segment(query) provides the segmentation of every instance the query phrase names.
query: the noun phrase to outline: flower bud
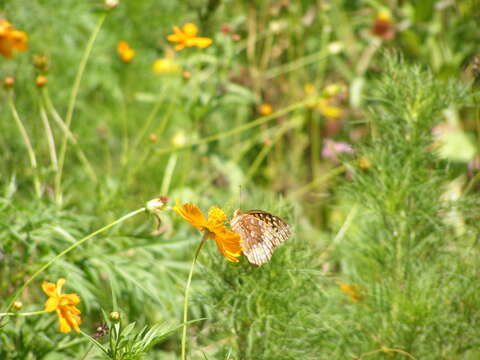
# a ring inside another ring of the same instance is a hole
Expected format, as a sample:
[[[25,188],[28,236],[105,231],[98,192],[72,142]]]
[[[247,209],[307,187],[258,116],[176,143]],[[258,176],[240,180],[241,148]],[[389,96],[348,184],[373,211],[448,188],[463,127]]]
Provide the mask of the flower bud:
[[[22,302],[17,300],[17,302],[16,300],[13,304],[13,308],[18,311],[19,309],[20,311],[23,307],[23,303]]]
[[[109,315],[110,320],[115,323],[119,322],[120,321],[120,317],[121,317],[119,312],[115,311],[112,311]]]
[[[4,78],[4,87],[8,89],[12,88],[14,86],[15,82],[15,78],[10,76],[8,76]]]
[[[36,77],[36,83],[37,87],[42,87],[46,85],[48,81],[48,78],[46,76],[40,75]]]
[[[119,1],[117,0],[105,0],[105,8],[106,6],[107,10],[111,10],[118,6],[119,5]]]
[[[151,143],[155,143],[159,140],[158,139],[157,135],[152,133],[152,134],[149,135],[149,140]]]
[[[160,196],[147,202],[146,207],[147,211],[148,211],[153,214],[157,215],[162,211],[165,209],[166,205],[168,202],[168,197],[166,196]]]

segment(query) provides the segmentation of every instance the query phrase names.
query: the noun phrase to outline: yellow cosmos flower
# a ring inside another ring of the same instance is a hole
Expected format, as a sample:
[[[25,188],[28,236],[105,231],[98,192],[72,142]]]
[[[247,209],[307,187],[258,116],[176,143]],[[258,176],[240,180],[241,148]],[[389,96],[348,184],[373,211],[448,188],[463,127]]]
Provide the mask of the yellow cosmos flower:
[[[262,104],[258,107],[258,111],[260,115],[264,116],[268,116],[268,115],[272,114],[273,110],[273,108],[271,104],[265,103],[263,104]]]
[[[4,19],[0,19],[0,53],[4,56],[9,58],[13,56],[13,50],[21,51],[25,51],[27,48],[27,36],[24,32],[16,30],[9,22]]]
[[[320,99],[317,106],[322,115],[323,115],[328,119],[337,119],[341,117],[343,113],[342,109],[340,107],[333,105],[331,105],[327,99],[323,98],[321,99]]]
[[[180,72],[180,66],[172,59],[168,57],[164,57],[166,58],[161,58],[156,60],[153,65],[153,71],[157,74],[161,75],[162,74],[175,74]]]
[[[177,26],[173,27],[174,34],[167,35],[167,40],[174,43],[178,43],[175,46],[175,50],[179,51],[186,47],[190,47],[195,46],[199,48],[206,48],[212,44],[212,39],[205,37],[197,37],[198,32],[198,28],[195,24],[191,23],[187,23],[181,28]]]
[[[121,60],[126,63],[130,63],[133,59],[135,55],[135,51],[129,47],[129,44],[125,41],[119,41],[117,45],[117,52]]]
[[[190,203],[187,203],[181,206],[178,202],[172,209],[175,211],[193,226],[202,231],[207,231],[209,237],[215,240],[216,243],[219,250],[226,259],[232,262],[238,262],[238,258],[242,252],[239,235],[225,228],[224,224],[226,217],[224,211],[217,207],[212,207],[208,213],[208,219],[204,216],[198,207]]]
[[[80,301],[80,297],[76,294],[62,294],[62,289],[66,279],[60,278],[56,284],[45,281],[42,284],[42,288],[46,295],[49,297],[45,304],[45,312],[51,312],[56,311],[59,319],[59,330],[64,333],[68,333],[73,329],[78,333],[80,333],[79,323],[81,325],[80,310],[75,307]]]

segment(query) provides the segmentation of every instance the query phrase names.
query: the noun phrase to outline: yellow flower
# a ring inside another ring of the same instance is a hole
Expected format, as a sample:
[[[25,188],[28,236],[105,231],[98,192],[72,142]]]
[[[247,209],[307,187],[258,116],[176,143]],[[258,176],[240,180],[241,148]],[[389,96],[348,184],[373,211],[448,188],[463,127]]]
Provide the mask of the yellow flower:
[[[9,58],[13,56],[13,50],[21,51],[25,51],[27,48],[27,36],[24,32],[16,30],[9,22],[4,19],[0,19],[0,53],[4,56]]]
[[[346,294],[350,296],[351,301],[355,302],[359,302],[362,298],[359,288],[356,284],[351,285],[343,283],[339,283],[340,290]]]
[[[178,202],[172,209],[175,211],[193,226],[202,231],[208,232],[209,237],[215,240],[216,243],[219,250],[226,259],[232,262],[238,262],[238,258],[242,252],[239,235],[225,228],[224,223],[226,219],[224,211],[217,207],[212,207],[209,211],[207,220],[198,207],[190,203],[187,203],[181,206]]]
[[[328,119],[337,119],[341,117],[343,112],[341,108],[337,106],[329,104],[328,100],[324,98],[320,99],[317,106],[321,113],[323,115]]]
[[[187,23],[181,28],[177,26],[173,27],[174,34],[167,35],[167,40],[174,43],[178,43],[175,46],[175,50],[179,51],[186,47],[190,47],[195,46],[199,48],[206,48],[212,44],[212,39],[205,37],[197,37],[198,28],[195,24],[191,23]]]
[[[45,304],[45,312],[51,312],[56,311],[59,319],[59,330],[64,333],[67,333],[71,331],[73,327],[76,332],[80,333],[79,323],[81,325],[80,310],[75,307],[80,301],[80,297],[76,294],[62,294],[62,288],[65,282],[65,278],[60,278],[56,284],[45,281],[42,284],[42,288],[46,295],[49,297]]]
[[[120,57],[121,60],[126,63],[130,63],[133,59],[135,55],[135,51],[129,47],[129,44],[125,41],[119,41],[117,44],[117,52]]]
[[[308,95],[313,95],[315,93],[316,89],[315,90],[315,85],[311,83],[308,83],[304,84],[304,92]]]
[[[180,72],[180,66],[172,59],[168,57],[164,57],[166,58],[161,58],[156,60],[153,65],[153,71],[157,74],[175,74]]]
[[[268,116],[269,115],[273,112],[273,108],[271,104],[266,103],[262,103],[258,108],[258,111],[260,115],[264,116]]]

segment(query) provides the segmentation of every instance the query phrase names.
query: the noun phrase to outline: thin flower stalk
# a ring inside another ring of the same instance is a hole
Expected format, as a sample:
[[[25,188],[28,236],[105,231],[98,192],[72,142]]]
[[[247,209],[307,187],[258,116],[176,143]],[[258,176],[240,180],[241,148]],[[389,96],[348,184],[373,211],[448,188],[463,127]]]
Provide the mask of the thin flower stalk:
[[[15,106],[12,93],[8,93],[8,103],[14,119],[18,127],[28,152],[31,166],[33,171],[34,181],[34,185],[37,196],[40,198],[42,194],[41,189],[41,184],[38,175],[37,170],[37,166],[36,155],[27,132],[20,118]]]
[[[61,117],[56,110],[52,102],[47,89],[42,89],[42,100],[47,110],[53,118],[55,122],[63,132],[64,134],[72,144],[76,151],[78,157],[80,161],[83,165],[87,174],[93,182],[98,182],[97,177],[93,167],[80,147],[75,137],[66,125]]]
[[[52,130],[49,123],[48,117],[46,112],[45,107],[42,101],[40,101],[40,114],[45,131],[46,136],[48,143],[51,162],[53,167],[54,171],[58,171],[58,161],[56,151],[55,141]]]
[[[8,312],[0,313],[0,317],[9,316],[19,316],[23,317],[32,316],[43,314],[47,313],[46,312],[45,310],[38,310],[40,311],[28,312],[22,312],[24,313],[16,312]]]
[[[206,241],[209,237],[209,233],[205,232],[195,252],[191,266],[185,289],[184,299],[183,314],[183,325],[181,347],[181,359],[186,360],[186,343],[187,333],[188,311],[188,305],[189,293],[191,285],[191,282],[196,262],[199,254]]]
[[[88,42],[79,66],[75,79],[71,94],[65,119],[65,124],[68,129],[70,128],[77,97],[80,85],[83,75],[85,69],[96,39],[106,17],[106,13],[104,13],[99,19],[96,26],[93,31]],[[59,156],[59,170],[56,175],[55,180],[55,196],[58,203],[62,203],[62,193],[61,184],[64,162],[67,149],[68,139],[67,135],[65,135],[62,141]]]
[[[67,248],[58,254],[42,266],[17,290],[8,304],[6,308],[7,312],[11,308],[13,304],[28,285],[34,280],[43,272],[59,259],[87,241],[92,238],[99,234],[124,221],[140,213],[144,212],[147,208],[143,207],[142,208],[135,210],[105,226],[97,230],[77,241]]]

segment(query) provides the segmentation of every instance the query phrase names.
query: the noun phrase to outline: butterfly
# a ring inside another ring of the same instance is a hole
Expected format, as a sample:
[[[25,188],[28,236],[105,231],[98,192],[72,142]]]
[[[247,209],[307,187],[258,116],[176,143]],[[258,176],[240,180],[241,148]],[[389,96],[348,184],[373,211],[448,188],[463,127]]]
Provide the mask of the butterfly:
[[[244,212],[237,208],[230,223],[233,231],[240,236],[243,254],[247,257],[249,263],[255,266],[259,266],[269,261],[276,247],[290,236],[291,232],[290,228],[287,222],[272,214],[261,210],[251,210]]]

